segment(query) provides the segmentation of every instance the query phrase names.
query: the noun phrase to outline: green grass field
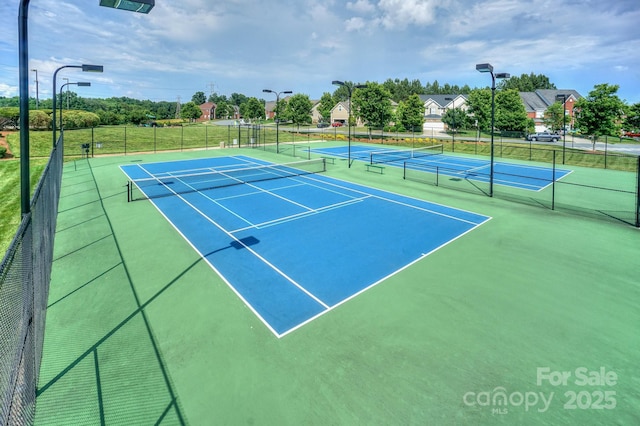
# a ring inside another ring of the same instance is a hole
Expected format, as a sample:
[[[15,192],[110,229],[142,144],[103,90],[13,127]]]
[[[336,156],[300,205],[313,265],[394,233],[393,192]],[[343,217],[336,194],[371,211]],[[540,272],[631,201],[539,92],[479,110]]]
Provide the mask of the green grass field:
[[[276,339],[148,201],[127,203],[121,164],[224,155],[248,155],[280,163],[288,158],[256,149],[214,150],[103,157],[67,163],[64,172],[35,424],[87,424],[424,425],[561,424],[565,425],[638,424],[640,420],[640,377],[636,369],[640,353],[640,293],[637,263],[640,253],[638,230],[627,225],[405,180],[400,169],[388,167],[384,174],[367,173],[360,162],[349,168],[340,159],[326,171],[330,176],[491,216],[492,220],[322,317],[281,339]],[[401,250],[401,240],[388,250]]]

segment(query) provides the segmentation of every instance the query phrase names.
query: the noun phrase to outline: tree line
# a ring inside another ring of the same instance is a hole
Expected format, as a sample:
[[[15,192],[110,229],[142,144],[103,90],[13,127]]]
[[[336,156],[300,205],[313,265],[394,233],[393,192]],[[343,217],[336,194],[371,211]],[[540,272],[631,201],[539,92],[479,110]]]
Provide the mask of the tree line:
[[[424,107],[418,95],[433,94],[464,94],[467,99],[467,109],[458,108],[446,110],[441,120],[452,130],[476,128],[486,130],[490,129],[491,109],[491,88],[473,88],[448,84],[440,85],[437,80],[424,85],[418,80],[388,79],[382,83],[373,82],[359,83],[348,82],[332,91],[323,93],[317,108],[324,121],[329,121],[331,109],[339,102],[348,102],[349,90],[346,86],[365,86],[352,92],[353,118],[358,118],[371,128],[391,129],[396,131],[415,130],[421,127],[424,120]],[[238,115],[251,120],[264,119],[265,100],[236,93],[229,96],[212,93],[207,98],[204,92],[196,92],[190,101],[180,105],[176,102],[141,100],[125,97],[115,97],[104,99],[84,98],[70,91],[58,95],[56,100],[63,108],[63,122],[66,127],[88,127],[98,125],[141,124],[179,118],[190,120],[198,118],[202,114],[199,105],[209,101],[216,104],[216,118],[230,118]],[[631,132],[640,132],[640,104],[626,105],[617,95],[618,85],[600,84],[586,97],[577,101],[575,128],[592,137],[607,135],[618,136],[622,129]],[[527,117],[519,92],[529,92],[541,89],[557,89],[547,76],[530,73],[504,80],[499,83],[495,99],[495,130],[527,132],[533,129],[533,121]],[[299,125],[310,124],[313,104],[307,95],[296,94],[279,102],[274,109],[275,116]],[[37,111],[35,99],[30,99],[30,125],[34,128],[50,129],[51,99],[41,100]],[[18,126],[19,97],[0,97],[0,125]],[[557,102],[548,108],[544,118],[547,126],[555,131],[561,129],[564,111],[561,104]]]

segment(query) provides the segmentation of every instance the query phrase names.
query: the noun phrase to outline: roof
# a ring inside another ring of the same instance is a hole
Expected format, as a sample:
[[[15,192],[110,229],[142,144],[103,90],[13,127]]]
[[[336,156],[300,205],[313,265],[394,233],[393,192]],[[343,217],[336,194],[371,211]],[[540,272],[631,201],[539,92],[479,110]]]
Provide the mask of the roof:
[[[525,110],[529,112],[542,110],[546,110],[551,105],[556,102],[556,95],[567,95],[567,99],[573,97],[576,101],[582,97],[576,90],[570,89],[540,89],[533,92],[519,92],[520,96],[525,106]]]
[[[459,100],[457,99],[461,97],[466,100],[468,95],[460,94],[434,94],[430,95],[419,95],[420,99],[425,103],[431,100],[443,108],[453,102],[454,104]],[[452,98],[453,100],[448,100],[445,98]]]

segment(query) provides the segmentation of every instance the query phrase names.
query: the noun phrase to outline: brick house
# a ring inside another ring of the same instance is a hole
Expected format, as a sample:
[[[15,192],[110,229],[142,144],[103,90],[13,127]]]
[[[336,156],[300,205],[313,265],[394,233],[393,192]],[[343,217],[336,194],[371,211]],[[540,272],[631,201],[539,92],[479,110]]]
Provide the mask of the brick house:
[[[211,102],[206,102],[206,103],[199,105],[199,107],[202,112],[202,116],[195,121],[201,122],[215,119],[215,116],[216,104]]]
[[[535,132],[541,132],[547,129],[543,122],[545,112],[548,107],[557,101],[557,95],[566,95],[565,110],[567,127],[572,129],[575,115],[574,106],[575,102],[582,97],[577,91],[570,89],[558,90],[544,89],[540,89],[533,92],[520,92],[520,96],[523,102],[528,117],[534,120],[535,128]]]

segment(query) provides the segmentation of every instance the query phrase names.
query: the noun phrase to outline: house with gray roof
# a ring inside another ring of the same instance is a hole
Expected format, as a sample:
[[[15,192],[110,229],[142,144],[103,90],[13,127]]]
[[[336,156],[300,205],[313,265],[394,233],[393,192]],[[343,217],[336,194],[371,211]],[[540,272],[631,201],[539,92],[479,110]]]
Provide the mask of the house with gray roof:
[[[468,109],[467,100],[467,96],[462,94],[441,95],[419,95],[425,107],[425,113],[423,127],[423,132],[434,134],[432,133],[445,131],[445,125],[442,121],[442,117],[447,109],[459,108],[464,110]]]
[[[528,117],[534,120],[536,132],[541,132],[547,130],[543,121],[545,112],[549,106],[556,102],[557,96],[566,95],[565,109],[567,117],[567,127],[572,128],[575,114],[574,107],[575,102],[582,97],[576,90],[570,89],[555,90],[549,89],[540,89],[533,92],[520,92],[520,96],[523,102]]]

